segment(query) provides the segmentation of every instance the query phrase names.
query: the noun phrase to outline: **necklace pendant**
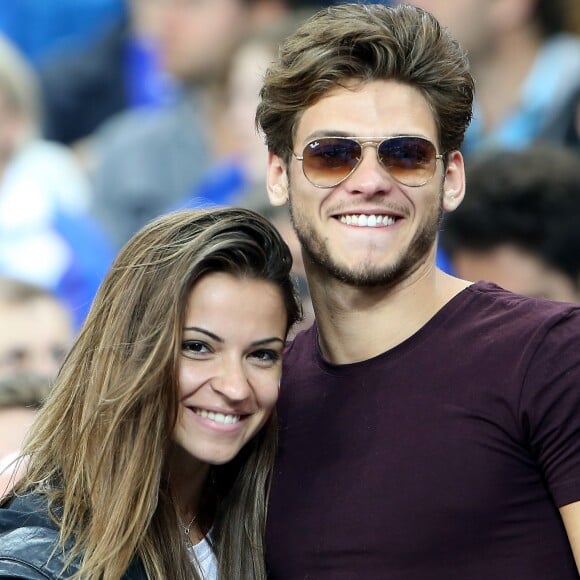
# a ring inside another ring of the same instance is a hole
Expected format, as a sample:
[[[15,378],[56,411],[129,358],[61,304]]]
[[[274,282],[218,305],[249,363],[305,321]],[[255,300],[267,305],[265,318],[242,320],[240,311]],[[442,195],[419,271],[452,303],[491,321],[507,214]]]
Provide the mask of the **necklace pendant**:
[[[193,516],[193,517],[189,523],[190,524],[184,525],[182,523],[183,529],[183,530],[187,538],[189,539],[190,534],[192,527],[195,522],[197,518],[197,514]]]

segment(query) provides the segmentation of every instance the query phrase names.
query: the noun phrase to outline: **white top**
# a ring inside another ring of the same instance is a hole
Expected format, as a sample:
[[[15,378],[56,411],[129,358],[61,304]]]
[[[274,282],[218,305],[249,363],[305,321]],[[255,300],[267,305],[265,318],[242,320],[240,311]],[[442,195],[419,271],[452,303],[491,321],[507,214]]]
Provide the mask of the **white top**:
[[[0,181],[0,271],[4,274],[17,277],[48,288],[54,288],[71,263],[71,249],[54,229],[55,214],[61,213],[71,216],[88,216],[91,194],[88,180],[76,163],[74,158],[67,148],[47,141],[35,140],[24,144],[10,162]]]
[[[217,580],[218,576],[218,566],[217,559],[208,540],[205,538],[195,545],[190,544],[188,548],[193,562],[204,580]]]

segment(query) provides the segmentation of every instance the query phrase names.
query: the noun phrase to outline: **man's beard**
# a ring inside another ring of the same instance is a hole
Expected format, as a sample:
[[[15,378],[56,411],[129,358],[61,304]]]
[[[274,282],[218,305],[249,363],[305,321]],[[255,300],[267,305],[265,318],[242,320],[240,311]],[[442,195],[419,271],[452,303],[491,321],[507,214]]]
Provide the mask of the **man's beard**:
[[[423,262],[435,244],[443,215],[441,206],[442,192],[440,192],[438,203],[433,205],[406,250],[402,250],[392,263],[381,267],[374,266],[371,260],[361,263],[355,268],[340,265],[332,257],[328,245],[328,241],[324,240],[304,217],[298,214],[293,206],[291,195],[289,205],[290,218],[306,258],[318,267],[340,282],[357,287],[392,287],[412,274]]]

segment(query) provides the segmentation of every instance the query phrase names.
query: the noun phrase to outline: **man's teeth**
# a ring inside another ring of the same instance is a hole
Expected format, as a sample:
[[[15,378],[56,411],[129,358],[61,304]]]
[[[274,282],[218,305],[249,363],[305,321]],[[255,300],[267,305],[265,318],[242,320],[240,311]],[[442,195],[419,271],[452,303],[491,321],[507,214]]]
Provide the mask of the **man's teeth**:
[[[391,225],[395,223],[395,219],[389,216],[382,215],[351,214],[347,215],[340,216],[340,221],[344,224],[361,227],[382,227]]]
[[[206,418],[219,423],[227,424],[231,424],[236,423],[240,421],[240,415],[235,415],[225,414],[208,411],[201,409],[194,409],[195,413],[200,416]]]

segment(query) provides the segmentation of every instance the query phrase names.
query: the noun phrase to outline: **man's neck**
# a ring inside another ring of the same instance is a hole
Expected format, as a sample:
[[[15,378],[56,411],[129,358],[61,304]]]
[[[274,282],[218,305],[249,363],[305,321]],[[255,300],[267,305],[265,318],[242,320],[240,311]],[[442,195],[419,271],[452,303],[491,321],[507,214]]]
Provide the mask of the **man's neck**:
[[[336,280],[312,275],[309,281],[320,338],[320,348],[325,359],[335,364],[346,364],[370,359],[396,346],[417,332],[448,302],[471,283],[442,273],[433,266],[394,287],[363,288],[350,286]]]

